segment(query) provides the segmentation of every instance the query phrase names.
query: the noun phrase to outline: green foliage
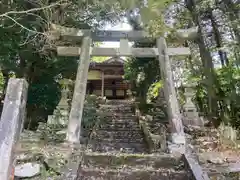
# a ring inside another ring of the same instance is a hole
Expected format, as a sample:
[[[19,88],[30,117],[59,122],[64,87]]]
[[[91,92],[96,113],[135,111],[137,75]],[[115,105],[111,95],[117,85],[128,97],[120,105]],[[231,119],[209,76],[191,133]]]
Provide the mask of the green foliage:
[[[103,62],[109,59],[110,59],[110,57],[106,57],[98,56],[100,57],[96,56],[94,57],[93,58],[92,56],[91,61],[98,62]]]
[[[163,89],[163,82],[162,80],[157,82],[156,82],[152,84],[151,85],[149,88],[147,95],[148,102],[152,102],[150,101],[158,97],[159,93],[159,91],[162,87]]]
[[[125,79],[129,81],[132,85],[132,91],[135,96],[143,98],[146,102],[148,90],[152,84],[158,81],[159,81],[159,67],[158,62],[156,59],[152,58],[138,58],[134,59],[129,59],[125,65]]]
[[[216,87],[218,107],[218,116],[220,120],[225,122],[226,123],[231,123],[233,127],[239,128],[240,126],[240,118],[239,114],[240,110],[240,95],[239,91],[240,85],[240,73],[239,68],[238,68],[234,65],[230,64],[229,66],[222,67],[217,69],[216,71],[217,75],[217,82],[219,83]],[[207,90],[204,81],[199,81],[200,77],[194,76],[190,74],[189,73],[188,79],[191,80],[195,80],[197,79],[200,83],[197,85],[196,90],[195,99],[194,99],[198,106],[200,111],[205,113],[206,115],[208,111],[208,107]],[[218,124],[221,122],[215,122]]]
[[[28,121],[26,123],[26,127],[35,128],[39,121],[46,121],[48,115],[52,113],[59,100],[60,91],[59,86],[56,82],[57,79],[66,78],[75,79],[78,61],[78,58],[65,58],[57,57],[54,46],[63,44],[63,42],[50,42],[44,34],[48,30],[49,24],[53,23],[71,27],[86,29],[87,28],[96,29],[104,26],[105,24],[118,22],[122,14],[122,7],[119,1],[111,1],[107,0],[101,1],[83,1],[77,0],[65,1],[61,1],[63,4],[54,6],[37,11],[27,12],[22,12],[35,8],[41,8],[60,1],[36,1],[32,2],[28,1],[15,1],[10,3],[6,1],[1,2],[2,9],[0,11],[0,19],[1,23],[0,32],[0,46],[1,50],[0,55],[0,62],[1,70],[4,71],[4,78],[7,79],[10,73],[14,74],[17,78],[25,78],[29,83],[29,90],[27,108]],[[3,14],[10,11],[16,11],[19,13],[12,13],[7,16]],[[2,82],[0,79],[0,87],[2,87]]]
[[[157,97],[158,93],[158,88],[162,86],[161,85],[160,78],[159,65],[158,61],[154,58],[132,58],[134,59],[129,59],[125,65],[125,73],[124,77],[127,81],[131,83],[131,90],[133,94],[137,99],[139,103],[139,109],[144,113],[148,112],[152,107],[153,106],[149,103]]]
[[[240,110],[240,95],[239,91],[240,87],[240,70],[234,66],[230,65],[231,66],[221,68],[217,70],[217,73],[219,81],[218,97],[222,112],[222,118],[226,123],[226,121],[230,123],[235,127],[239,128],[240,126],[240,118],[239,114]]]
[[[2,73],[0,71],[0,93],[3,93],[4,88],[3,90],[4,86],[3,88],[4,84],[4,78]]]
[[[99,100],[98,102],[98,97],[94,95],[90,95],[86,97],[84,107],[83,113],[82,126],[83,128],[90,129],[94,126],[97,121],[98,116],[97,111]]]

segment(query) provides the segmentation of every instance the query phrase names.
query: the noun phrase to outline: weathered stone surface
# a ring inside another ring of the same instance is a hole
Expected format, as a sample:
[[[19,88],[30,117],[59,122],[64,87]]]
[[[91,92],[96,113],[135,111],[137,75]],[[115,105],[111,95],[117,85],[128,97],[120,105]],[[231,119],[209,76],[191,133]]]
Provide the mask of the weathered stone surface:
[[[32,143],[36,142],[39,142],[41,138],[41,136],[40,132],[36,132],[27,130],[25,130],[21,133],[20,138],[20,143],[22,143],[26,141],[29,142],[34,142]]]
[[[133,108],[131,101],[124,101],[112,100],[103,105],[100,106],[99,114],[100,118],[100,123],[96,131],[92,133],[92,138],[90,141],[91,146],[93,151],[112,151],[131,152],[145,152],[146,148],[145,140],[143,134],[142,130],[140,130],[139,125],[137,119],[132,110]],[[108,109],[108,112],[106,113],[105,109]],[[120,108],[125,107],[127,108]],[[137,129],[134,128],[137,127]]]
[[[238,131],[229,125],[225,125],[223,122],[219,127],[219,129],[221,136],[222,139],[227,139],[233,141],[233,143],[237,143],[237,137]]]
[[[61,86],[62,87],[61,92],[61,98],[59,102],[57,107],[56,108],[53,113],[53,115],[48,116],[48,120],[47,123],[53,125],[65,125],[65,127],[68,123],[69,113],[70,109],[68,101],[70,99],[69,95],[70,95],[69,85],[73,83],[70,80],[66,79],[62,79],[59,83]]]
[[[200,164],[197,158],[197,156],[194,151],[194,149],[190,146],[186,145],[186,149],[184,153],[183,154],[183,159],[186,166],[189,169],[192,179],[199,180],[210,180],[210,179],[206,171],[203,171],[203,169]]]
[[[204,122],[203,122],[202,118],[200,118],[195,105],[192,100],[194,93],[193,88],[194,84],[186,86],[185,87],[185,92],[184,94],[186,98],[186,101],[184,105],[183,106],[183,124],[186,125],[190,125],[203,127],[204,126]]]
[[[102,170],[96,169],[82,169],[84,170],[80,171],[80,176],[76,179],[79,180],[90,180],[94,179],[103,180],[145,180],[149,179],[154,180],[190,180],[187,175],[185,171],[179,171],[175,172],[174,170],[171,171],[170,169],[166,171],[162,170],[149,170],[145,169],[139,170],[125,170],[127,169],[120,170],[106,169]]]
[[[84,37],[83,39],[82,48],[82,52],[81,52],[77,75],[75,83],[74,91],[71,108],[69,119],[68,129],[67,134],[67,141],[71,142],[72,143],[79,143],[81,127],[81,124],[83,112],[84,103],[86,91],[87,80],[89,65],[90,64],[91,38],[89,37]]]
[[[69,111],[64,109],[60,109],[58,108],[55,110],[54,111],[53,115],[49,115],[48,118],[48,119],[47,123],[53,125],[67,125],[68,121],[68,119]]]
[[[40,175],[32,179],[40,180],[49,178],[55,180],[59,174],[63,175],[65,172],[65,168],[69,166],[69,163],[74,163],[76,168],[75,169],[78,167],[79,162],[81,159],[81,153],[83,150],[82,146],[76,146],[78,147],[68,145],[67,143],[60,143],[62,144],[57,143],[51,144],[53,143],[43,142],[41,141],[37,143],[27,142],[25,139],[19,146],[16,152],[17,158],[17,160],[16,158],[18,164],[22,164],[30,162],[39,162],[42,166],[43,167]],[[53,174],[48,174],[42,172],[46,170],[46,165],[50,168],[52,169]],[[76,176],[77,171],[76,169],[75,174]],[[45,176],[47,175],[48,177]]]
[[[149,167],[157,169],[164,168],[174,168],[178,169],[183,167],[178,167],[181,163],[181,155],[162,154],[133,154],[115,153],[117,154],[109,153],[89,153],[91,152],[84,154],[83,160],[86,166],[92,167],[105,168],[112,167],[110,168],[116,169],[120,169],[124,167],[127,168],[141,169],[144,168]]]
[[[117,123],[113,124],[111,122],[107,122],[103,124],[100,124],[101,130],[106,130],[110,129],[116,131],[124,131],[129,128],[131,128],[135,130],[136,131],[140,130],[140,127],[138,123],[137,122],[135,123],[136,122],[130,123],[132,122],[128,123],[126,122],[128,121],[122,122],[118,121]]]
[[[145,180],[149,179],[156,180],[178,180],[188,180],[187,172],[183,168],[182,160],[180,159],[181,155],[175,156],[167,154],[162,155],[156,154],[148,154],[148,149],[143,132],[140,128],[138,120],[134,113],[130,113],[128,108],[119,109],[121,104],[129,106],[130,102],[126,101],[117,102],[116,100],[107,103],[111,104],[111,108],[107,105],[101,108],[104,112],[104,107],[109,109],[107,116],[103,116],[104,119],[92,134],[88,147],[83,156],[83,159],[79,167],[77,179],[86,180],[98,179],[101,180]]]
[[[166,49],[167,49],[166,40],[162,37],[157,40],[157,45],[159,53],[159,62],[161,73],[162,78],[164,81],[164,94],[166,99],[167,105],[167,110],[170,126],[171,124],[172,136],[172,142],[176,144],[184,144],[186,143],[184,133],[181,114],[180,111],[179,104],[177,98],[176,91],[174,85],[172,72],[171,67],[171,63],[168,55]]]
[[[25,110],[27,98],[27,92],[28,86],[27,82],[23,79],[17,79],[11,78],[8,83],[7,90],[5,98],[4,103],[0,124],[0,180],[8,180],[12,171],[14,160],[14,154],[15,148],[22,130],[23,124],[25,117]]]
[[[17,177],[22,178],[26,178],[33,177],[40,174],[40,169],[41,165],[36,163],[26,163],[24,164],[16,165],[15,170],[14,176],[15,175]]]
[[[90,145],[89,151],[104,152],[114,152],[131,153],[135,153],[144,152],[142,151],[146,149],[146,146],[141,143],[135,142],[128,142],[130,141],[124,142],[119,142],[119,141],[115,143],[104,140],[103,142],[99,141],[97,144],[95,141],[95,144]]]
[[[158,122],[160,121],[156,121],[152,120],[155,119],[150,115],[143,116],[139,115],[139,123],[144,134],[144,138],[145,138],[150,152],[166,152],[167,150],[167,129],[164,124],[160,123]],[[139,111],[138,109],[137,111]],[[136,114],[138,114],[137,112]]]

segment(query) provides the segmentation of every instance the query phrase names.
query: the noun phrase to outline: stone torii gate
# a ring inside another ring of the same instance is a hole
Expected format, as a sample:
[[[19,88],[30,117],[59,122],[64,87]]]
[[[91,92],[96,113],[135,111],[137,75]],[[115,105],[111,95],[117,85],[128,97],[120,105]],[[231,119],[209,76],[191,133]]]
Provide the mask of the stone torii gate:
[[[165,37],[159,37],[157,40],[157,48],[131,48],[128,44],[129,41],[147,41],[149,36],[147,32],[141,31],[99,31],[83,30],[72,28],[68,28],[53,24],[51,27],[52,32],[56,41],[58,39],[74,42],[81,42],[81,47],[71,47],[61,46],[57,47],[57,52],[59,56],[80,56],[80,62],[79,62],[72,103],[69,119],[67,137],[67,141],[74,143],[78,143],[80,138],[81,121],[82,117],[86,88],[89,64],[90,64],[90,56],[117,56],[150,57],[158,57],[162,78],[164,82],[164,95],[166,99],[169,121],[171,126],[172,138],[172,142],[176,144],[185,144],[185,139],[181,115],[174,85],[173,78],[169,56],[184,55],[190,55],[190,49],[185,47],[173,48],[167,48]],[[120,48],[109,48],[91,47],[93,41],[120,41]]]

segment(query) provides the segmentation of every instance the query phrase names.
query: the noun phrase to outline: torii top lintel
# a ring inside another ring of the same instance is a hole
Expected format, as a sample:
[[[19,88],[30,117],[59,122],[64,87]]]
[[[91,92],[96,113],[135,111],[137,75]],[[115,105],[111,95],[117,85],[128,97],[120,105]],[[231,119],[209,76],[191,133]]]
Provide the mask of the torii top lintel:
[[[144,31],[108,31],[100,30],[96,31],[80,29],[73,28],[69,28],[54,24],[51,25],[51,30],[56,31],[60,34],[60,36],[67,40],[80,41],[81,41],[84,36],[90,36],[94,42],[95,41],[99,42],[102,41],[118,41],[121,39],[127,39],[130,41],[137,41],[137,40],[141,41],[145,41],[149,40],[150,37],[148,33]]]
[[[68,28],[53,24],[51,26],[51,30],[57,34],[57,38],[61,38],[64,40],[76,42],[81,42],[84,36],[88,36],[92,38],[93,41],[120,41],[120,48],[103,48],[95,47],[91,48],[90,56],[119,56],[150,57],[154,57],[159,56],[158,48],[133,48],[128,46],[128,41],[149,41],[150,36],[147,32],[141,31],[101,31],[81,30],[74,28]],[[63,56],[79,56],[81,52],[81,48],[77,47],[57,47],[58,55]],[[182,55],[190,55],[190,49],[185,47],[178,48],[166,48],[166,54],[171,56]]]

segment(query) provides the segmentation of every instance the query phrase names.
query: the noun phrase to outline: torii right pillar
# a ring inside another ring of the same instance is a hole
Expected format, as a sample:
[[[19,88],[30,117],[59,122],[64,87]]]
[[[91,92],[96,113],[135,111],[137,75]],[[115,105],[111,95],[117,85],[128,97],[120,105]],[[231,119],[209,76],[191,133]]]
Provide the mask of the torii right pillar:
[[[167,53],[167,46],[166,41],[164,37],[161,37],[157,39],[157,46],[159,54],[159,62],[161,74],[164,84],[164,95],[166,99],[168,117],[171,128],[171,133],[172,143],[177,144],[182,144],[184,145],[186,141],[184,133],[184,130],[182,120],[182,116],[180,112],[179,105],[173,79],[173,76],[171,67],[171,63],[169,57]]]

